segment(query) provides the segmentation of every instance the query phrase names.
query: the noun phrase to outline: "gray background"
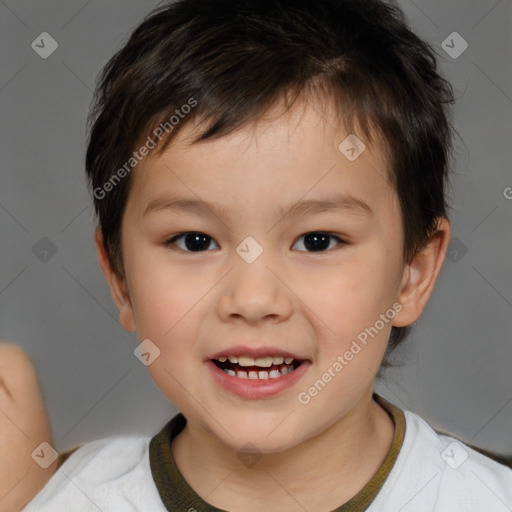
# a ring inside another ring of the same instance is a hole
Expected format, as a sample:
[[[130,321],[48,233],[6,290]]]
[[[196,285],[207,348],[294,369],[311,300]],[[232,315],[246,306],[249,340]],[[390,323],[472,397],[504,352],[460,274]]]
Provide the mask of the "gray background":
[[[157,1],[37,1],[4,0],[0,2],[1,73],[0,82],[2,166],[0,196],[0,338],[15,341],[27,350],[37,365],[50,414],[57,449],[66,449],[91,439],[128,432],[155,433],[176,411],[160,394],[143,365],[133,356],[137,335],[123,331],[97,261],[94,246],[92,204],[84,179],[85,121],[97,73]],[[460,136],[456,143],[456,161],[451,198],[452,241],[445,266],[427,309],[405,345],[395,356],[406,365],[386,372],[376,389],[397,405],[420,414],[435,427],[448,431],[476,445],[512,455],[512,264],[511,210],[512,176],[510,171],[512,110],[511,0],[477,0],[404,0],[399,2],[417,33],[432,43],[441,57],[441,69],[454,86],[459,98],[454,122]],[[49,32],[60,46],[48,59],[42,59],[30,46],[41,32]],[[470,44],[467,50],[455,60],[440,45],[455,30]]]

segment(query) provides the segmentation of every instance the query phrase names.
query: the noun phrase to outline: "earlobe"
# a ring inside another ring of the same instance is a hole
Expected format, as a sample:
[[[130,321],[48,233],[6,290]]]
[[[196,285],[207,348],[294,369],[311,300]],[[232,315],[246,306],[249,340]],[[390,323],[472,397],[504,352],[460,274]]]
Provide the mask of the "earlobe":
[[[133,309],[130,297],[125,278],[117,273],[112,267],[103,240],[101,229],[99,227],[94,234],[95,241],[99,263],[111,292],[112,297],[119,312],[119,319],[122,325],[126,330],[136,332],[136,326]]]
[[[402,309],[395,317],[393,325],[399,327],[410,325],[417,321],[431,295],[444,261],[450,238],[450,226],[447,218],[439,218],[436,232],[424,248],[417,253],[405,267],[397,301],[402,305]]]

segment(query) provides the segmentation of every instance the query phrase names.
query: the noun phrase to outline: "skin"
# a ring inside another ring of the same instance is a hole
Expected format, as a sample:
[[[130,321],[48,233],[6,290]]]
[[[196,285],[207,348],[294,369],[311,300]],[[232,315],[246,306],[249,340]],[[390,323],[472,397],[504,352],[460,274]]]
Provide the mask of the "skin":
[[[214,506],[231,511],[330,511],[350,499],[368,482],[385,457],[392,441],[393,425],[388,415],[372,400],[372,388],[392,327],[414,324],[422,312],[441,269],[449,238],[449,222],[439,218],[438,230],[430,243],[407,264],[402,261],[403,235],[397,196],[388,181],[383,148],[377,139],[352,163],[337,148],[347,135],[328,111],[304,104],[283,115],[273,114],[226,137],[190,146],[195,125],[187,126],[161,156],[149,155],[135,170],[122,225],[124,276],[112,271],[99,231],[95,234],[99,260],[125,328],[143,340],[149,338],[161,353],[147,369],[162,392],[188,418],[187,426],[171,445],[180,472],[199,495]],[[209,355],[238,344],[279,347],[312,362],[305,375],[292,387],[276,396],[255,400],[235,396],[217,385],[203,363]],[[308,389],[350,346],[359,333],[374,323],[396,302],[401,310],[308,405],[299,403],[297,394]],[[299,200],[324,199],[335,192],[352,195],[369,204],[372,214],[350,209],[284,217],[278,209]],[[197,213],[164,209],[143,215],[148,203],[163,196],[189,198],[223,205],[226,215],[217,216],[208,209]],[[212,237],[207,251],[187,253],[184,239],[165,245],[174,235],[196,230]],[[346,241],[343,245],[333,238],[324,252],[307,252],[302,235],[317,231],[328,232]],[[246,236],[253,236],[264,250],[260,257],[248,265],[235,250]],[[253,443],[262,457],[251,467],[246,467],[237,456],[246,443]]]
[[[36,464],[31,454],[43,441],[52,445],[52,437],[49,422],[33,364],[26,353],[19,346],[5,342],[0,342],[0,507],[0,512],[13,512],[21,510],[47,482],[56,470],[57,460],[45,469]]]

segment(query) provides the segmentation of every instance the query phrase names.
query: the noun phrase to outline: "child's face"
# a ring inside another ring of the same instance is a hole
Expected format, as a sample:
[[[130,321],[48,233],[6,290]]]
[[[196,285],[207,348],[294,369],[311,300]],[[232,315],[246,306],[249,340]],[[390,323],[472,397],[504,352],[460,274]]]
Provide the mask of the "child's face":
[[[135,169],[122,227],[122,244],[129,297],[118,301],[124,327],[137,330],[140,341],[149,338],[161,352],[148,369],[162,392],[191,421],[236,450],[250,441],[262,452],[282,451],[324,431],[360,402],[367,401],[393,325],[401,325],[412,320],[397,306],[407,273],[402,261],[403,235],[397,197],[388,182],[382,147],[369,147],[353,162],[337,148],[348,134],[336,129],[334,117],[327,122],[311,107],[245,128],[221,139],[188,146],[185,141],[189,126],[159,158],[148,158]],[[209,359],[224,352],[241,357],[263,348],[257,355],[279,356],[283,351],[304,362],[295,371],[275,379],[244,379],[221,372]],[[289,204],[311,201],[339,202],[339,208],[303,208],[289,213]],[[178,234],[191,231],[205,234],[197,239],[182,237],[166,247],[166,242]],[[195,202],[187,208],[165,208],[165,203],[178,200]],[[318,231],[334,235],[321,238]],[[309,390],[320,379],[317,390]]]

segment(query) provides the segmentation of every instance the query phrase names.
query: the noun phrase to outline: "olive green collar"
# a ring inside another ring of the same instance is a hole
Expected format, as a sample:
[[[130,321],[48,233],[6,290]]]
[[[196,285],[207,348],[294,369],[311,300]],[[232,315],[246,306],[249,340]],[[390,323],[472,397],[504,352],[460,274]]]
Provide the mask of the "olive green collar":
[[[184,429],[187,419],[179,412],[165,426],[158,434],[151,439],[149,450],[150,462],[152,476],[162,501],[168,512],[181,512],[194,509],[198,512],[226,512],[207,503],[194,491],[180,473],[173,456],[171,448],[172,440]],[[395,427],[392,443],[386,457],[377,471],[363,489],[347,502],[334,510],[333,512],[365,512],[379,492],[391,471],[402,446],[405,434],[405,417],[403,411],[375,393],[372,398],[390,415]]]

